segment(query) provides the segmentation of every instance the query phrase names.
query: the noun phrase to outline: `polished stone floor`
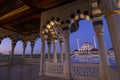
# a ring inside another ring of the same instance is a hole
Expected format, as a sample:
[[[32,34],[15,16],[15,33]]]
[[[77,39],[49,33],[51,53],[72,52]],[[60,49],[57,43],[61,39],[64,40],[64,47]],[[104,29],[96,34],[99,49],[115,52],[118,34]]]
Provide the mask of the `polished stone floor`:
[[[40,67],[39,68],[39,64],[37,64],[31,65],[28,64],[24,65],[20,65],[6,66],[0,66],[0,80],[51,80],[49,79],[54,80],[66,80],[61,78],[51,77],[45,76],[41,77],[38,75]]]

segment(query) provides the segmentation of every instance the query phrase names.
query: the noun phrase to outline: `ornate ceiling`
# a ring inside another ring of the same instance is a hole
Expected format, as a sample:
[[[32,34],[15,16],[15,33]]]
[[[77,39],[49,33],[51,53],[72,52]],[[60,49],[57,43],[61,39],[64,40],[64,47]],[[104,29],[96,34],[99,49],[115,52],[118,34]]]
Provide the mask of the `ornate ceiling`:
[[[67,4],[78,0],[0,0],[0,27],[1,27],[14,31],[27,35],[25,34],[29,34],[39,32],[40,24],[40,22],[41,12],[52,9],[53,8]]]

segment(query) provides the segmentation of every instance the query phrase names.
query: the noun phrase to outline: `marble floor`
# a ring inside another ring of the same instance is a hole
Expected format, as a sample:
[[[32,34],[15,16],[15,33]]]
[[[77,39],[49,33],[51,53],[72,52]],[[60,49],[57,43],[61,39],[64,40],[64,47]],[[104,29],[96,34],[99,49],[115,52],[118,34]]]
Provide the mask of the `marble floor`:
[[[40,67],[39,68],[39,64],[35,64],[31,65],[29,64],[25,64],[27,65],[20,65],[6,66],[0,66],[0,80],[51,80],[49,79],[54,80],[65,80],[65,79],[54,77],[45,76],[41,77],[38,75]]]

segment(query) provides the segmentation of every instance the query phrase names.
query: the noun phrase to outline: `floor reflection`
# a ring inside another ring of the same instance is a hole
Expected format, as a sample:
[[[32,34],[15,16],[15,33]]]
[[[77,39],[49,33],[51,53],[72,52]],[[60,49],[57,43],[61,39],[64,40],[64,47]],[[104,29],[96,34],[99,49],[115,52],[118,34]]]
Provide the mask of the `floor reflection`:
[[[38,65],[36,64],[32,65],[20,65],[8,66],[4,66],[0,67],[0,80],[35,80],[35,78],[39,77],[38,72],[39,74],[39,63]]]

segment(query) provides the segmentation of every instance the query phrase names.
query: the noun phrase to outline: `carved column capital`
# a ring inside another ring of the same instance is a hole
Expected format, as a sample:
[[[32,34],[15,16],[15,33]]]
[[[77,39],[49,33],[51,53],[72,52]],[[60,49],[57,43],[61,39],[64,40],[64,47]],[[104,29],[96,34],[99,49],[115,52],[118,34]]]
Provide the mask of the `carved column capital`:
[[[67,30],[63,31],[64,40],[65,39],[69,39],[70,34],[70,30]]]
[[[119,10],[119,7],[120,1],[114,0],[98,0],[98,3],[99,7],[104,14],[106,15],[106,13],[108,17],[110,15],[116,12],[113,11],[118,10]],[[109,15],[107,14],[110,13]],[[112,12],[112,13],[111,14],[111,12]]]
[[[103,30],[103,25],[94,25],[94,30],[97,36],[98,35],[103,35],[104,29]]]
[[[61,47],[63,45],[63,41],[59,41]]]
[[[27,45],[27,43],[25,42],[23,42],[23,47],[24,49]]]
[[[54,39],[53,42],[54,45],[58,44],[57,43],[57,39]]]
[[[33,41],[31,44],[32,49],[34,47],[35,43]]]
[[[51,41],[47,41],[48,46],[51,46]]]
[[[16,43],[16,41],[13,41],[11,44],[13,48],[15,47]]]
[[[2,41],[2,38],[0,38],[0,45]]]

